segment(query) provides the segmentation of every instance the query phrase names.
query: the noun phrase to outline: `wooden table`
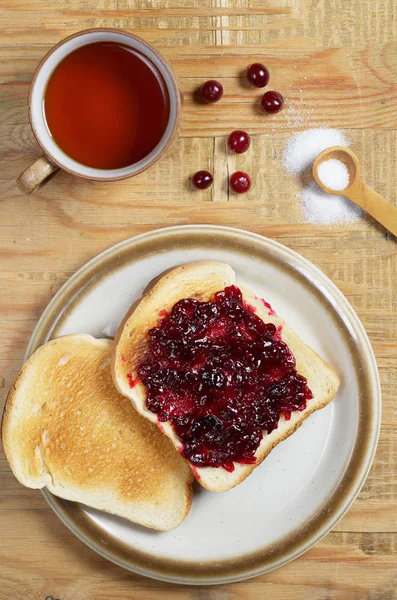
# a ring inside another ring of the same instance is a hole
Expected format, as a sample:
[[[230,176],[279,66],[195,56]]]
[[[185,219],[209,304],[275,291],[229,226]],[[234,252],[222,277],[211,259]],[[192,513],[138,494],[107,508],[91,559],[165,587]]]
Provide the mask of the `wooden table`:
[[[0,402],[20,369],[25,348],[37,320],[52,296],[76,269],[104,249],[134,234],[173,224],[208,223],[240,227],[274,238],[302,254],[324,271],[347,296],[365,325],[377,357],[383,388],[383,423],[378,452],[370,476],[352,509],[326,539],[294,563],[253,581],[216,588],[190,588],[158,583],[129,573],[105,561],[78,541],[57,519],[38,491],[25,489],[14,479],[2,453],[0,476],[0,600],[43,600],[48,597],[64,600],[176,600],[296,599],[315,600],[393,600],[397,598],[397,389],[396,241],[368,217],[354,225],[317,226],[304,222],[298,198],[299,182],[282,170],[282,149],[294,131],[323,126],[337,127],[347,134],[362,161],[364,175],[369,183],[395,204],[397,197],[397,0],[36,0],[2,0],[0,11],[1,168],[0,173],[0,307],[2,341],[0,355]],[[131,180],[106,184],[82,181],[61,172],[36,196],[23,196],[15,189],[15,178],[39,153],[28,123],[27,98],[30,80],[40,58],[56,42],[79,29],[106,25],[133,30],[158,46],[174,67],[185,99],[181,135],[166,158],[149,171]],[[256,109],[252,97],[260,95],[245,87],[241,74],[245,67],[258,58],[271,68],[271,87],[285,93],[286,109],[275,118],[263,118]],[[225,99],[216,106],[199,106],[193,101],[194,90],[207,78],[218,78],[224,83]],[[235,158],[225,153],[225,136],[239,126],[255,135],[249,153]],[[241,198],[227,192],[227,176],[236,166],[248,171],[253,179],[252,190]],[[203,193],[190,190],[188,176],[205,167],[216,173],[213,187]]]

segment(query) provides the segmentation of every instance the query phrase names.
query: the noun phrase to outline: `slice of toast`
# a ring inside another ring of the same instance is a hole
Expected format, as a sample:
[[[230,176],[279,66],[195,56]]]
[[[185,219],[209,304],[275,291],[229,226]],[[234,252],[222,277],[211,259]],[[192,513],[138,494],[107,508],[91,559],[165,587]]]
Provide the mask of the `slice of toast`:
[[[83,333],[54,339],[38,349],[26,363],[9,392],[2,423],[2,441],[7,458],[14,474],[23,485],[32,488],[47,488],[55,495],[65,499],[82,503],[157,530],[168,531],[179,525],[190,511],[192,474],[186,463],[177,453],[169,440],[152,424],[138,414],[129,400],[118,393],[113,384],[110,369],[112,342],[106,339],[98,340]]]
[[[149,338],[148,331],[158,324],[159,316],[165,311],[169,312],[179,300],[192,297],[205,301],[211,300],[215,292],[222,290],[226,287],[235,284],[235,274],[230,266],[222,263],[208,261],[186,264],[169,271],[149,285],[138,302],[133,305],[121,324],[116,334],[112,357],[112,373],[115,384],[119,391],[130,399],[141,414],[153,423],[157,423],[161,429],[173,442],[176,448],[181,452],[182,444],[169,421],[158,423],[157,415],[146,408],[146,388],[137,376],[137,367],[147,351]],[[308,347],[268,305],[250,290],[237,282],[237,286],[241,289],[244,301],[255,309],[255,314],[267,323],[273,323],[281,333],[281,338],[289,347],[296,359],[296,369],[299,374],[305,377],[314,397],[307,402],[307,408],[301,412],[293,411],[289,421],[280,416],[278,427],[269,434],[265,432],[262,440],[255,454],[256,464],[241,464],[234,462],[234,471],[230,473],[221,467],[209,467],[199,468],[189,463],[195,476],[203,487],[211,491],[226,491],[243,481],[263,460],[275,446],[294,432],[311,413],[327,405],[335,395],[339,386],[339,377],[312,349]],[[137,381],[133,387],[130,386],[131,377]]]

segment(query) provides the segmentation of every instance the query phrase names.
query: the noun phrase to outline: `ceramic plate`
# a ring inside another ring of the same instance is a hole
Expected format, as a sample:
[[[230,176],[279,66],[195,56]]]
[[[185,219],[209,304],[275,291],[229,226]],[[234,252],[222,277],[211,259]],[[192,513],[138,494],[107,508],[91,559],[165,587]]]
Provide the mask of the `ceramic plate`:
[[[242,484],[227,492],[218,494],[205,491],[196,483],[191,511],[182,525],[172,532],[162,533],[153,531],[79,504],[58,499],[45,490],[44,495],[52,508],[73,533],[99,554],[129,570],[164,581],[195,584],[227,583],[259,575],[286,564],[309,549],[331,530],[352,504],[368,474],[375,452],[379,431],[381,404],[379,381],[375,359],[363,327],[349,303],[328,278],[309,262],[291,250],[273,241],[245,231],[220,227],[199,225],[168,228],[137,236],[110,248],[83,267],[63,286],[42,315],[28,347],[27,356],[48,339],[64,334],[85,332],[97,337],[112,337],[125,312],[152,279],[166,269],[190,261],[212,259],[229,263],[237,273],[237,280],[250,285],[258,295],[266,299],[291,327],[337,371],[341,379],[341,387],[336,399],[324,409],[310,416],[294,435],[276,447],[265,461]]]

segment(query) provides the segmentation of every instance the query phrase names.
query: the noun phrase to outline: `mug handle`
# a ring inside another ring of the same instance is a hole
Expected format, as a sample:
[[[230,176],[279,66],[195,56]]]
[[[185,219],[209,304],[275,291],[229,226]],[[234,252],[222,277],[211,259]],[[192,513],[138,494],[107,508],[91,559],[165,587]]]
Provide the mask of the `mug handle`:
[[[53,163],[44,155],[43,155],[28,167],[18,178],[16,182],[19,190],[26,194],[30,194],[36,191],[41,187],[58,171],[59,167]]]

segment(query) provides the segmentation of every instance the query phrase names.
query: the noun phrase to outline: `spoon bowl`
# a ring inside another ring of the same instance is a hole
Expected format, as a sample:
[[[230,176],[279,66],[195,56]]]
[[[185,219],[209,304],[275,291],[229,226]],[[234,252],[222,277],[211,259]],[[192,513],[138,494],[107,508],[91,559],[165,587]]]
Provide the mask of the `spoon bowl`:
[[[346,195],[346,191],[357,183],[360,179],[361,170],[360,167],[360,163],[357,157],[350,149],[340,146],[334,146],[326,149],[318,155],[313,164],[312,170],[314,179],[321,189],[330,194],[339,195]],[[320,178],[318,170],[321,163],[329,160],[337,160],[345,165],[348,171],[349,179],[348,185],[342,190],[335,190],[325,185]]]
[[[347,148],[340,146],[334,146],[325,150],[318,155],[313,164],[312,171],[314,179],[320,188],[329,194],[345,196],[361,208],[367,212],[393,234],[397,237],[397,208],[380,195],[366,185],[361,178],[361,170],[359,160],[355,154]],[[332,159],[339,161],[344,164],[348,172],[348,184],[343,190],[336,190],[329,187],[323,183],[319,176],[319,166],[323,163]]]

